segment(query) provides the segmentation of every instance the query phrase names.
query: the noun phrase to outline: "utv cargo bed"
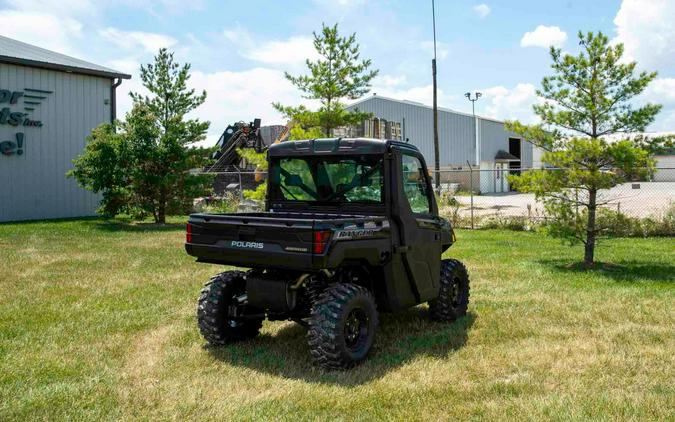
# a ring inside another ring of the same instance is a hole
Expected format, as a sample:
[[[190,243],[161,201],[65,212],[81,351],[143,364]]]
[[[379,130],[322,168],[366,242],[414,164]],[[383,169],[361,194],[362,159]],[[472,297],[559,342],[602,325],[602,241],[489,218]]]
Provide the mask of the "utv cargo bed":
[[[359,251],[358,244],[350,244],[350,248],[343,248],[336,242],[328,260],[328,246],[332,240],[355,240],[362,233],[369,233],[368,242],[382,240],[385,251],[390,249],[388,220],[382,216],[374,216],[335,214],[259,212],[253,213],[210,214],[192,214],[188,222],[188,237],[185,247],[188,254],[197,257],[199,262],[242,266],[252,268],[268,267],[273,262],[275,267],[299,270],[312,270],[327,269],[347,259],[362,260],[376,265],[381,257]]]

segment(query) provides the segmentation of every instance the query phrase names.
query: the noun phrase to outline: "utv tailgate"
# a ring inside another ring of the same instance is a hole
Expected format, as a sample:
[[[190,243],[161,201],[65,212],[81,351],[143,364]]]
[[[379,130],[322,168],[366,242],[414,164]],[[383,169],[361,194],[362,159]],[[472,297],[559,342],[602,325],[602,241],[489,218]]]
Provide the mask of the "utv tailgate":
[[[191,236],[186,244],[186,251],[200,262],[234,265],[245,267],[260,267],[273,265],[282,268],[312,268],[312,236],[315,220],[310,218],[301,218],[297,215],[290,215],[262,213],[244,213],[240,214],[194,214],[189,217]]]

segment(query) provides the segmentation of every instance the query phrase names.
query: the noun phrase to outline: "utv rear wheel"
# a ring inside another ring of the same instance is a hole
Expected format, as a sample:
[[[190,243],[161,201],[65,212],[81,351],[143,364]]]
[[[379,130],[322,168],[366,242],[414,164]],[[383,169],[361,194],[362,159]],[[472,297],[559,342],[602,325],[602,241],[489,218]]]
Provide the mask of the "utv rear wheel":
[[[460,261],[452,259],[448,259],[441,262],[441,271],[439,295],[436,299],[429,302],[429,309],[432,320],[451,322],[466,314],[469,301],[469,277],[466,268]]]
[[[198,303],[197,314],[198,326],[203,337],[212,345],[222,345],[232,342],[248,339],[257,336],[262,325],[262,318],[246,319],[232,317],[232,309],[243,309],[236,298],[245,292],[245,284],[244,273],[240,271],[229,271],[218,274],[209,281],[202,290]]]
[[[316,364],[329,369],[340,369],[352,367],[366,358],[373,344],[378,323],[378,314],[373,296],[367,289],[353,284],[336,284],[324,291],[313,305],[309,323],[308,340],[311,354]]]

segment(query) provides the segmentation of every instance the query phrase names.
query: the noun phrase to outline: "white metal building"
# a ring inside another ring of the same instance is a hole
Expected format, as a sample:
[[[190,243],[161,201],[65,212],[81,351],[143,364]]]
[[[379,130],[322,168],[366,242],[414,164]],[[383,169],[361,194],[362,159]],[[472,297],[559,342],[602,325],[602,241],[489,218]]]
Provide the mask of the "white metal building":
[[[675,155],[672,150],[670,153],[665,153],[661,155],[658,155],[655,157],[657,170],[654,176],[654,181],[659,182],[675,182]]]
[[[509,169],[531,168],[533,163],[533,146],[518,135],[505,130],[503,122],[492,119],[459,112],[439,107],[438,117],[440,156],[441,180],[459,182],[467,187],[467,173],[453,172],[449,170],[467,170],[470,166],[479,171],[474,172],[474,189],[483,193],[504,192],[509,191],[508,182],[505,177]],[[433,126],[433,108],[417,102],[395,99],[374,95],[351,104],[348,108],[372,113],[375,119],[374,130],[370,121],[364,129],[374,133],[363,133],[364,136],[391,137],[409,141],[421,150],[430,169],[434,167]],[[377,128],[382,121],[386,121],[382,131]]]
[[[66,173],[72,166],[71,161],[82,153],[86,140],[92,129],[115,118],[115,91],[123,79],[131,77],[111,69],[0,36],[0,179],[3,185],[0,189],[0,222],[35,219],[75,217],[93,215],[98,205],[98,196],[77,186],[74,180],[66,178]]]

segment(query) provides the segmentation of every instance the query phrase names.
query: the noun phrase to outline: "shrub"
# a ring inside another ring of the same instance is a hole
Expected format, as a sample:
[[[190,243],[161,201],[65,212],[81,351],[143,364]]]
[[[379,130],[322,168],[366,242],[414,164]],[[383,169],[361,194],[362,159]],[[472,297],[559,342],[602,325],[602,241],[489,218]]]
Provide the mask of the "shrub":
[[[599,226],[604,228],[603,234],[607,236],[620,237],[639,237],[662,236],[675,236],[675,204],[671,204],[670,206],[662,215],[658,216],[643,218],[633,217],[611,210],[605,209],[601,209],[598,214],[598,220]]]
[[[524,216],[504,216],[496,215],[492,217],[484,219],[480,227],[484,229],[502,229],[516,231],[529,231],[534,229],[537,225],[536,223]]]
[[[201,207],[201,212],[210,213],[226,213],[237,212],[240,202],[238,194],[231,192],[227,192],[221,197],[214,197],[206,198],[205,205]]]

